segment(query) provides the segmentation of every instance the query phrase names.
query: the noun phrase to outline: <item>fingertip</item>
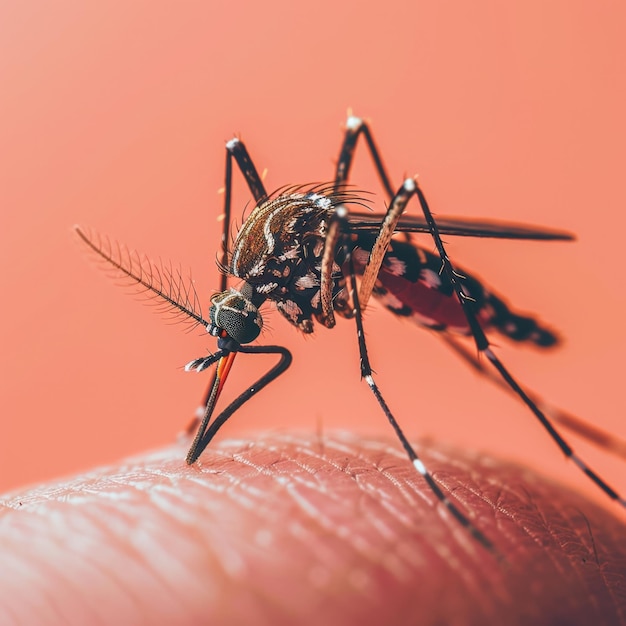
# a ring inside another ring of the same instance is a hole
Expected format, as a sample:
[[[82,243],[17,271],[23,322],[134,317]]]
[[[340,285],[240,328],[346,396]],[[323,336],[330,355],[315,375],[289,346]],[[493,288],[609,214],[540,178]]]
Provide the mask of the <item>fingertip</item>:
[[[204,622],[235,623],[364,623],[379,622],[460,623],[515,623],[515,616],[524,615],[534,623],[592,623],[625,614],[626,606],[623,590],[626,550],[623,544],[623,524],[607,512],[519,467],[437,446],[419,446],[419,451],[442,487],[496,545],[506,563],[496,561],[437,502],[394,442],[343,434],[299,435],[290,433],[224,441],[209,448],[194,466],[185,465],[185,450],[180,444],[64,481],[6,497],[0,524],[6,562],[16,566],[0,570],[0,606],[26,623],[44,623],[52,608],[68,618],[78,615],[117,623]]]

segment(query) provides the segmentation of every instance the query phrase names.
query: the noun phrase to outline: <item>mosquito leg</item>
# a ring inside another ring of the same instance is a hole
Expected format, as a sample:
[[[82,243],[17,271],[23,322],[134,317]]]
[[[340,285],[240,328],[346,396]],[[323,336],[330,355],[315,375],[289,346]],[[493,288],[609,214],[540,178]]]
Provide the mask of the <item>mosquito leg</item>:
[[[342,235],[342,226],[347,211],[343,205],[340,205],[330,218],[324,244],[320,274],[320,292],[321,314],[318,320],[328,328],[333,328],[336,322],[335,320],[333,302],[333,289],[334,283],[333,276],[333,267],[335,263],[335,253],[338,242]]]
[[[359,136],[363,134],[368,146],[378,174],[389,197],[393,197],[393,191],[385,168],[368,126],[361,118],[350,115],[347,120],[344,137],[337,163],[334,184],[335,193],[348,182],[349,176],[355,150]],[[337,211],[329,223],[323,254],[321,266],[321,276],[320,295],[322,312],[320,321],[328,328],[332,328],[335,324],[335,320],[332,302],[333,281],[332,276],[332,267],[335,260],[335,249],[341,235],[341,230],[340,226],[346,214],[344,207],[338,207]],[[374,288],[375,274],[369,292]],[[368,295],[363,306],[367,304]]]
[[[232,162],[234,158],[249,188],[257,203],[267,196],[264,186],[253,162],[244,144],[237,138],[233,138],[226,143],[225,185],[224,190],[224,202],[223,225],[221,241],[222,252],[219,265],[223,269],[220,281],[220,291],[226,291],[228,274],[224,271],[228,266],[228,239],[230,231],[232,212]]]
[[[253,162],[243,142],[235,137],[226,143],[227,152],[234,157],[243,176],[254,198],[257,203],[268,196],[267,195],[265,188]]]
[[[360,118],[350,115],[347,120],[344,138],[337,163],[334,183],[336,189],[347,183],[358,139],[361,134],[364,136],[369,152],[382,185],[391,203],[380,229],[376,243],[370,254],[367,266],[364,273],[359,296],[361,307],[365,309],[371,295],[382,262],[397,223],[410,197],[404,185],[395,195],[389,177],[367,122]],[[407,239],[410,235],[404,234]]]
[[[409,200],[415,192],[415,182],[411,179],[407,179],[394,196],[383,220],[375,242],[370,253],[366,266],[362,275],[359,297],[360,306],[364,310],[372,293],[378,274],[398,222]]]
[[[407,454],[414,467],[423,478],[436,497],[448,510],[457,521],[488,550],[496,555],[500,556],[494,545],[449,498],[444,492],[420,459],[403,432],[382,395],[374,379],[369,359],[363,328],[362,313],[357,292],[356,278],[352,259],[349,259],[346,264],[349,278],[349,287],[351,291],[351,299],[353,303],[353,315],[356,321],[360,359],[361,375],[366,381]]]
[[[394,192],[387,172],[368,125],[365,121],[360,118],[350,115],[347,119],[344,138],[337,163],[334,183],[336,188],[346,184],[348,180],[352,163],[354,153],[358,139],[361,134],[364,136],[378,175],[389,199],[393,198]]]
[[[228,266],[228,240],[230,232],[232,213],[232,163],[233,155],[228,146],[235,140],[231,140],[227,145],[226,154],[225,173],[224,202],[223,219],[221,241],[221,256],[219,261],[220,273],[220,282],[219,291],[222,292],[226,291],[228,282],[228,276],[226,269]]]
[[[543,426],[567,458],[571,458],[578,468],[612,499],[616,500],[626,508],[626,499],[621,496],[580,458],[554,427],[535,401],[525,392],[493,351],[485,334],[476,317],[473,306],[473,301],[462,284],[462,277],[455,270],[448,256],[436,224],[423,193],[416,183],[416,191],[421,207],[442,262],[442,271],[453,287],[469,324],[478,351],[486,356],[506,383],[522,400]]]
[[[626,442],[566,411],[548,403],[537,394],[527,389],[526,393],[537,406],[554,421],[603,450],[622,459],[626,459]],[[499,374],[487,368],[467,346],[451,335],[444,332],[436,334],[450,349],[477,373],[487,378],[490,382],[511,393],[515,393],[507,383]]]
[[[214,409],[219,381],[215,375],[209,390],[209,397],[202,420],[201,426],[198,430],[187,456],[187,463],[192,464],[196,461],[221,427],[231,416],[236,410],[284,372],[290,365],[292,361],[292,356],[288,349],[281,346],[258,346],[240,345],[237,352],[249,354],[277,354],[281,356],[279,362],[228,405],[209,425],[210,419]]]
[[[219,261],[219,265],[221,269],[219,291],[224,292],[228,285],[228,242],[232,218],[232,163],[234,159],[257,203],[268,196],[261,179],[244,143],[235,137],[226,143],[225,179],[224,194],[224,205],[221,244],[221,255]],[[211,386],[209,386],[201,403],[196,409],[194,418],[188,428],[187,433],[195,430],[203,419],[211,396]]]
[[[190,435],[195,429],[196,433],[187,455],[186,460],[188,464],[192,464],[202,452],[204,448],[200,449],[202,437],[207,428],[215,406],[219,384],[219,379],[217,369],[213,373],[212,380],[208,388],[207,395],[207,399],[202,416],[196,415],[196,419],[187,430]]]

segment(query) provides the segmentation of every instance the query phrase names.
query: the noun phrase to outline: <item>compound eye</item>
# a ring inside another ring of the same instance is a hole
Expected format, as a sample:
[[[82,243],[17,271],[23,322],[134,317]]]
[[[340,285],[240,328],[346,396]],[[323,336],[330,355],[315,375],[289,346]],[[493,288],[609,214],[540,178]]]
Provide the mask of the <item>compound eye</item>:
[[[257,308],[239,292],[234,290],[217,294],[211,298],[211,304],[209,315],[211,323],[218,328],[225,330],[230,337],[239,344],[245,344],[254,341],[260,333],[263,325],[262,318]]]

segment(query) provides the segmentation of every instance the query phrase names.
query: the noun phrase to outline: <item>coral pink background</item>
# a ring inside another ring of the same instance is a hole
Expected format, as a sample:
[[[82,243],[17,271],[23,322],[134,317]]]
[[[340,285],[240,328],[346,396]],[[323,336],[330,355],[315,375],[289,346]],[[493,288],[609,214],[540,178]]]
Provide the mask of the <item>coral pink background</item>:
[[[0,170],[2,334],[0,452],[0,488],[9,488],[90,467],[169,442],[188,422],[209,376],[184,373],[180,366],[215,346],[210,337],[169,326],[96,270],[70,230],[79,221],[149,254],[190,266],[205,304],[217,283],[216,258],[225,141],[238,132],[248,145],[270,188],[331,178],[347,107],[369,118],[395,183],[417,172],[434,210],[440,213],[522,220],[570,229],[580,236],[576,244],[517,243],[449,240],[451,254],[523,310],[535,311],[566,336],[564,347],[547,355],[502,343],[498,352],[520,379],[555,402],[626,438],[623,383],[626,307],[622,256],[625,224],[626,64],[624,32],[626,7],[619,2],[449,2],[315,2],[315,6],[278,0],[260,3],[50,2],[27,0],[0,8]],[[372,357],[380,385],[409,435],[444,440],[518,460],[592,492],[521,405],[464,369],[434,337],[374,306],[365,318]],[[325,429],[340,427],[392,434],[359,376],[355,332],[350,322],[305,339],[270,311],[264,341],[288,345],[296,361],[286,375],[233,417],[220,437],[276,428]],[[625,491],[624,465],[572,438],[584,457]],[[266,366],[260,360],[239,356],[230,386],[233,395]],[[364,151],[359,157],[353,181],[360,187],[380,191]],[[235,200],[239,214],[250,199],[240,184]]]

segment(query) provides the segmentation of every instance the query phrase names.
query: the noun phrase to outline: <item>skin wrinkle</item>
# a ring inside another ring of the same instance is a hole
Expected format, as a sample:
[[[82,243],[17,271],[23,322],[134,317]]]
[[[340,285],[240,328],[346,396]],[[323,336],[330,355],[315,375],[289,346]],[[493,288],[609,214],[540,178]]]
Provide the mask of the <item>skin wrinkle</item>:
[[[552,540],[562,548],[563,554],[550,555],[556,568],[560,570],[561,576],[569,575],[571,570],[567,565],[573,561],[573,555],[568,553],[568,547],[571,545],[580,546],[580,542],[576,542],[572,540],[567,541],[563,539],[562,534],[567,531],[562,525],[555,530],[548,517],[541,510],[541,506],[535,505],[533,508],[535,514],[539,516],[543,523],[544,528],[547,529]],[[573,570],[575,574],[582,584],[586,583],[582,570]],[[596,593],[589,595],[591,601],[597,604],[597,599],[599,592],[604,593],[604,590],[596,589]],[[592,544],[594,543],[591,533],[591,528],[587,519],[582,512],[579,511],[591,536]],[[534,504],[533,498],[530,492],[526,489],[522,488],[528,498],[529,503]],[[611,596],[612,603],[616,605],[616,599],[611,592],[611,588],[607,585],[606,589]],[[524,524],[519,524],[520,520],[518,515],[516,521],[522,529],[527,530]],[[574,533],[578,538],[582,538],[581,534],[574,528]],[[558,556],[565,557],[568,563],[562,563]],[[529,532],[527,533],[536,540],[536,536]],[[603,569],[599,568],[600,576]],[[597,556],[596,552],[596,561],[598,565]]]
[[[437,467],[437,462],[441,462],[442,456],[437,454],[435,449],[433,456],[437,461],[431,459],[426,463],[431,469],[433,478],[440,483],[452,498],[454,498],[467,510],[472,510],[475,522],[480,519],[479,510],[476,510],[476,501],[481,500],[490,507],[482,509],[488,513],[490,522],[492,520],[496,512],[491,502],[478,493],[479,498],[468,504],[467,498],[458,498],[458,493],[456,498],[454,492],[462,487],[464,496],[468,493],[467,485],[459,485],[457,481],[451,479],[449,472],[443,471]],[[472,550],[476,547],[466,532],[460,533],[456,532],[455,536],[462,544]],[[406,481],[410,486],[413,493],[423,495],[420,483],[415,481],[415,476],[411,475],[410,479]],[[452,517],[448,510],[443,507],[438,507],[437,511],[440,517],[450,523]],[[455,469],[463,467],[463,479],[465,483],[470,477],[469,469],[465,471],[465,465],[457,464],[454,465]],[[436,506],[437,501],[428,490],[426,494],[432,498],[430,502],[431,506]],[[428,454],[431,454],[429,445]],[[449,466],[454,463],[448,463]]]
[[[196,509],[197,501],[191,496],[186,494],[182,484],[177,487],[159,488],[154,490],[150,495],[151,502],[170,518],[179,526],[181,531],[193,526],[198,520],[198,512]],[[215,504],[208,498],[201,505],[202,510],[213,514],[217,513]]]
[[[114,569],[109,569],[102,567],[91,555],[90,550],[80,550],[81,555],[80,560],[81,566],[87,564],[104,577],[110,581],[118,588],[119,592],[132,597],[129,590]],[[81,528],[67,528],[78,536],[93,536],[90,527],[98,529],[98,534],[102,535],[106,534],[107,527],[103,522],[103,516],[99,515],[90,514],[89,510],[81,509],[82,518],[78,518],[89,523],[81,524]],[[68,587],[76,586],[76,583],[72,583],[64,574],[66,563],[60,561],[61,570],[58,574],[68,580]],[[79,588],[75,588],[75,592],[79,595]],[[61,544],[60,551],[64,550]]]
[[[312,476],[316,476],[319,472],[319,462],[324,457],[318,456],[313,458],[318,462],[318,468],[313,467],[310,463],[305,462],[305,460],[302,460],[297,457],[293,458],[292,460],[300,470],[301,469]],[[303,454],[304,452],[299,446],[296,451],[299,454]],[[338,469],[335,465],[334,468]]]
[[[364,492],[362,500],[359,504],[359,509],[363,508],[366,515],[367,515],[366,507],[372,503],[379,505],[397,521],[401,523],[406,529],[412,528],[414,522],[409,515],[394,503],[393,496],[388,490],[383,487],[378,480],[374,486],[367,482],[359,481],[357,477],[357,482],[359,486]],[[394,533],[391,525],[385,522],[385,520],[378,516],[369,516],[369,518],[376,526],[384,537],[391,539]],[[380,475],[388,480],[388,477],[381,473]]]
[[[391,474],[391,472],[386,469],[381,468],[377,462],[375,466],[379,473],[383,477],[391,483],[403,497],[408,502],[414,507],[415,503],[415,494],[409,491],[401,481]],[[395,515],[398,520],[402,522],[408,527],[412,525],[416,511],[407,512],[405,515],[398,507],[394,506],[393,500],[389,499],[385,504],[389,507],[390,511]]]
[[[526,495],[526,500],[523,507],[519,507],[517,512],[511,511],[504,507],[500,508],[501,513],[503,513],[520,529],[535,543],[543,547],[544,541],[540,536],[536,530],[534,531],[530,528],[528,520],[532,520],[533,525],[537,527],[537,520],[532,517],[537,515],[542,522],[539,533],[543,530],[545,523],[542,512],[535,504],[531,492],[523,486],[518,486],[518,490],[520,490]],[[511,493],[507,485],[502,488],[502,492]],[[559,566],[556,562],[554,566]],[[525,516],[521,515],[526,512]]]
[[[341,609],[344,623],[366,623],[384,607],[386,617],[374,621],[427,619],[427,623],[469,624],[464,615],[501,616],[514,598],[525,598],[528,624],[540,619],[545,602],[534,605],[548,589],[559,618],[559,604],[576,606],[579,620],[596,617],[595,606],[623,618],[626,599],[615,590],[624,585],[625,548],[615,548],[615,530],[599,531],[599,511],[574,498],[575,505],[553,504],[551,485],[534,478],[527,488],[519,484],[521,472],[456,452],[446,464],[446,454],[418,448],[445,488],[455,490],[476,521],[504,550],[511,565],[504,571],[440,507],[420,497],[425,488],[403,455],[384,442],[360,441],[353,437],[329,435],[320,447],[319,436],[271,435],[249,442],[223,442],[206,451],[197,467],[184,466],[182,447],[126,461],[121,468],[105,468],[65,483],[14,496],[0,512],[0,538],[37,509],[27,529],[35,536],[46,536],[50,512],[56,521],[54,533],[64,539],[77,558],[97,538],[107,550],[88,560],[90,567],[110,568],[117,564],[116,575],[130,586],[125,592],[141,599],[142,590],[134,585],[157,572],[165,577],[169,586],[154,595],[152,610],[168,616],[184,610],[206,621],[228,614],[227,623],[249,620],[253,614],[261,624],[288,623],[285,616],[319,622]],[[238,558],[243,567],[233,576],[216,551],[221,547]],[[63,515],[82,508],[86,519],[68,518],[70,532],[63,538]],[[571,569],[585,552],[589,557],[585,576]],[[547,542],[539,540],[542,526],[557,536]],[[78,594],[90,607],[91,591],[79,588]],[[313,506],[306,515],[292,495]],[[269,531],[269,542],[258,544],[258,532]],[[89,573],[76,577],[80,584],[94,579]],[[518,604],[506,622],[517,623]],[[542,510],[547,521],[530,522]],[[573,514],[573,526],[568,533],[566,523]],[[124,543],[136,533],[142,540]],[[172,558],[183,569],[171,570]],[[601,591],[602,583],[611,584],[611,591]],[[607,548],[620,553],[618,562]],[[298,580],[307,583],[290,591]],[[37,583],[32,593],[45,588]],[[6,611],[17,612],[10,602]],[[0,583],[0,607],[4,604]]]
[[[156,567],[154,550],[158,547],[158,543],[151,545],[149,550],[138,548],[137,540],[132,537],[140,537],[145,534],[141,526],[141,521],[144,517],[135,509],[125,516],[126,526],[120,525],[119,541],[109,545],[107,557],[109,561],[120,561],[124,563],[123,568],[105,567],[100,563],[98,568],[98,573],[118,585],[120,594],[126,595],[137,608],[138,616],[142,605],[141,595],[128,586],[127,581],[123,579],[128,577],[128,567],[138,569],[137,575],[141,572],[141,577],[145,582],[146,574],[153,579],[155,588],[153,593],[161,593],[165,591],[174,592],[171,581],[172,571],[164,575],[160,567]],[[105,535],[111,520],[119,516],[122,507],[114,507],[110,516],[100,510],[99,515],[92,515],[94,527],[101,529],[100,535]],[[145,482],[145,478],[141,476],[141,483],[130,480],[130,474],[126,478],[125,488],[149,494],[150,501],[154,502],[153,493],[138,484]],[[96,560],[90,556],[90,552],[83,552],[82,561],[93,563],[95,569],[98,564]],[[169,597],[180,604],[183,600],[177,598],[177,593],[169,593]],[[83,514],[86,518],[90,510],[83,510]],[[178,536],[180,533],[173,532],[170,536]],[[113,481],[103,481],[103,485]],[[159,489],[161,485],[157,485],[154,489]],[[75,529],[79,534],[82,529]]]
[[[80,559],[85,563],[88,563],[93,570],[113,584],[117,590],[117,597],[125,596],[135,608],[138,616],[141,612],[142,601],[139,594],[127,585],[123,575],[114,568],[110,568],[102,567],[95,559],[83,554]],[[84,621],[91,623],[96,622],[105,624],[105,620],[99,619],[98,615],[97,608],[93,606],[89,606],[88,602],[81,602],[90,615],[89,619]],[[77,598],[80,598],[80,585],[75,589]]]
[[[515,517],[513,513],[507,510],[503,504],[504,496],[509,494],[509,490],[502,486],[498,487],[498,497],[494,500],[496,510],[498,514],[496,518],[498,522],[498,530],[502,533],[506,533],[507,537],[507,543],[512,544],[513,542],[513,534],[517,527]],[[526,537],[533,538],[530,534],[526,533]],[[520,526],[521,530],[525,531],[524,527]]]
[[[477,486],[468,480],[468,484],[462,485],[458,484],[449,489],[451,495],[462,503],[467,506],[468,498],[467,496],[471,496],[477,500],[481,500],[483,502],[496,512],[496,508],[492,499],[487,497],[486,494],[482,493]],[[471,478],[470,474],[467,478]],[[444,485],[446,484],[442,481],[441,481]],[[466,496],[464,498],[459,496]]]
[[[169,596],[181,607],[183,599],[178,597],[170,579],[177,580],[177,576],[172,576],[175,562],[169,559],[167,576],[163,572],[162,567],[156,565],[156,556],[155,552],[159,547],[158,541],[140,550],[136,540],[132,540],[133,535],[140,537],[146,534],[136,528],[136,524],[141,524],[142,515],[137,515],[136,509],[126,516],[127,527],[132,530],[120,534],[125,542],[130,533],[131,540],[124,544],[124,549],[119,548],[120,559],[126,563],[126,567],[130,564],[141,563],[147,572],[154,580],[160,589],[155,589],[154,593],[169,592]],[[147,495],[151,503],[156,504],[155,492],[163,489],[161,482],[151,489],[146,488],[150,485],[145,476],[136,476],[133,472],[124,476],[124,487]],[[170,522],[174,527],[174,531],[169,533],[170,541],[172,537],[186,537],[188,533],[188,526],[179,524],[180,520],[174,519],[171,514],[177,507],[160,508],[161,512],[167,514],[170,518]],[[180,571],[179,576],[183,576],[186,581],[185,585],[198,586],[198,592],[202,591],[201,586],[188,576],[184,576],[184,571]],[[165,472],[149,472],[148,476],[153,475],[169,481],[171,475]],[[134,602],[141,606],[138,596],[135,593]],[[123,587],[123,592],[129,594],[129,589]],[[116,518],[114,516],[105,516],[107,520]],[[131,554],[124,554],[125,550]]]
[[[287,490],[292,499],[306,515],[308,519],[313,521],[323,529],[327,533],[334,536],[339,539],[349,541],[356,552],[359,552],[359,546],[356,540],[356,534],[348,531],[345,526],[338,526],[331,516],[325,514],[321,508],[315,505],[308,499],[300,494],[292,485],[288,485]],[[346,528],[345,532],[341,531]]]
[[[325,461],[335,470],[342,472],[346,472],[346,463],[341,463],[332,458],[328,458],[327,454],[329,450],[328,446],[320,446],[320,453],[313,449],[309,450],[305,448],[298,448],[298,452],[310,458],[319,463]]]
[[[257,518],[272,512],[268,507],[262,506],[262,502],[258,503],[252,499],[242,499],[242,494],[234,488],[240,488],[242,481],[238,478],[231,487],[227,490],[227,494],[236,502],[240,505],[245,501],[246,505]],[[259,474],[263,474],[267,476],[271,476],[269,469],[263,468],[251,460],[247,459],[243,466],[254,468]],[[242,463],[242,458],[238,455],[234,455],[233,458],[237,463]],[[289,483],[280,482],[281,488],[289,489]],[[273,462],[270,467],[276,467],[278,462]],[[259,490],[258,495],[262,498],[263,492]]]
[[[528,530],[531,537],[543,547],[549,543],[546,539],[546,531],[551,544],[554,543],[557,538],[541,507],[536,504],[531,494],[529,494],[529,502],[532,506],[535,517],[533,521],[536,530],[533,533],[529,527],[530,514],[526,518],[526,524],[523,526],[524,530]],[[562,553],[550,552],[549,555],[553,562],[558,569],[560,574],[564,574],[564,567],[562,563]],[[551,507],[549,503],[543,506]],[[515,522],[519,522],[518,518]]]
[[[394,535],[392,528],[378,515],[368,515],[364,509],[373,502],[380,504],[390,513],[395,516],[397,520],[402,521],[407,528],[410,524],[407,517],[401,516],[400,511],[389,505],[389,497],[387,491],[380,488],[378,483],[373,484],[370,475],[366,475],[363,481],[363,470],[357,471],[352,470],[348,467],[344,467],[342,471],[356,481],[362,491],[357,506],[359,512],[368,516],[368,518],[383,539],[390,541]],[[398,481],[393,480],[392,485],[397,488],[401,485]],[[381,472],[379,476],[383,476],[389,480],[389,476]],[[376,469],[378,469],[376,462],[375,465]],[[333,467],[337,467],[336,463]]]
[[[217,524],[215,533],[208,532],[200,534],[196,533],[199,541],[207,547],[206,553],[211,556],[211,560],[215,565],[217,570],[222,572],[223,576],[235,580],[242,575],[242,562],[236,550],[220,542],[212,544],[210,542],[211,537],[219,536],[221,528]],[[225,471],[218,470],[220,475],[230,479],[230,485],[225,489],[217,489],[219,493],[224,493],[235,500],[240,506],[245,502],[251,511],[255,511],[252,500],[243,500],[240,494],[235,496],[233,491],[241,484],[241,478],[236,478]],[[200,581],[196,582],[200,588],[200,594],[208,595],[208,588],[202,587]],[[251,590],[257,594],[259,598],[263,597],[262,591],[251,585]],[[215,516],[219,511],[206,509]],[[211,602],[211,597],[205,597],[206,602]],[[208,486],[202,481],[198,481],[204,487]],[[217,588],[212,596],[217,597]],[[184,478],[192,479],[188,473]],[[215,487],[212,483],[209,488],[214,489]]]
[[[9,570],[16,576],[26,570],[24,577],[28,584],[36,584],[38,580],[42,580],[41,585],[42,592],[41,596],[35,597],[26,595],[23,601],[27,606],[33,616],[38,615],[41,611],[42,619],[44,614],[51,612],[58,616],[60,624],[63,615],[63,611],[57,603],[58,599],[56,594],[47,590],[45,584],[45,573],[29,564],[25,566],[23,562],[14,563],[19,560],[17,558],[11,559],[6,557],[3,550],[3,567],[9,569],[13,564],[14,568]],[[14,614],[21,614],[20,607],[16,607],[6,606],[4,602],[0,610]],[[9,592],[16,592],[14,581],[11,580],[6,583],[5,590]],[[18,624],[21,622],[16,619],[14,623]],[[43,624],[43,619],[39,622]]]
[[[79,581],[71,576],[67,567],[71,563],[73,567],[78,567],[83,575],[88,575],[91,567],[85,567],[85,558],[76,559],[72,553],[65,553],[63,559],[59,558],[43,560],[36,565],[36,574],[42,580],[41,587],[44,591],[44,601],[37,602],[34,608],[40,616],[40,623],[45,623],[45,617],[50,609],[59,616],[59,624],[63,621],[64,612],[62,608],[68,597],[75,597],[77,602],[74,611],[89,623],[100,622],[97,618],[96,607],[88,605],[81,600]],[[32,554],[45,551],[48,546],[53,547],[53,554],[60,557],[62,550],[57,534],[51,537],[38,537],[34,535],[27,545]],[[56,590],[57,586],[63,590],[61,594]],[[100,569],[92,569],[100,575]],[[36,582],[31,579],[31,584]]]
[[[562,573],[565,577],[570,569],[568,566],[572,560],[567,550],[567,539],[562,535],[566,532],[571,536],[572,531],[570,528],[564,529],[563,524],[559,524],[561,512],[556,510],[557,517],[553,523],[548,515],[542,512],[540,515],[544,524],[544,528],[548,531],[550,538],[554,544],[559,546],[561,550],[555,558],[555,563]],[[575,568],[572,572],[584,587],[585,581],[581,571]]]
[[[350,541],[356,552],[363,553],[365,546],[360,545],[359,539],[363,539],[355,535],[353,536],[346,532],[341,532],[346,527],[338,526],[331,520],[322,517],[320,509],[311,508],[309,502],[304,499],[298,499],[297,496],[297,492],[291,489],[290,493],[295,496],[300,504],[306,511],[310,517],[317,517],[321,519],[323,527],[336,533],[341,539]],[[474,585],[471,576],[465,576],[465,585],[475,594],[480,594],[483,585]],[[450,565],[450,559],[444,559],[442,554],[438,556],[443,563],[447,563],[452,570],[454,565]],[[367,492],[361,494],[358,505],[358,509],[361,510],[363,499]],[[365,481],[371,481],[373,474],[371,471],[365,475]],[[353,471],[348,474],[356,479],[359,475]],[[409,503],[411,499],[405,491],[403,494]],[[395,480],[392,484],[397,487],[400,483]],[[359,484],[360,488],[364,490],[365,485]],[[392,545],[389,549],[393,549]]]
[[[536,513],[541,516],[545,526],[549,531],[552,537],[556,541],[558,541],[559,533],[563,532],[562,529],[554,530],[551,528],[545,516],[541,512],[537,506],[534,507]],[[504,489],[499,489],[498,494],[495,500],[496,504],[501,505],[501,496],[504,492]],[[474,493],[477,492],[466,485],[462,487],[463,491],[468,489]],[[442,484],[446,484],[439,473],[437,477]],[[531,503],[533,501],[528,491],[524,489],[528,495],[528,499]],[[584,517],[586,526],[590,529],[588,520]],[[458,491],[458,487],[456,487],[451,490],[454,493]],[[555,564],[558,568],[560,566],[559,562],[555,559]],[[452,462],[455,465],[460,465],[456,460]],[[481,494],[476,494],[483,498],[485,497]],[[522,524],[522,528],[527,529]],[[449,491],[450,490],[450,486],[447,486]],[[580,537],[579,532],[577,537]],[[504,513],[507,511],[501,511]]]
[[[473,503],[481,501],[486,506],[480,507],[482,511],[489,512],[493,516],[495,527],[499,529],[499,513],[494,499],[490,497],[473,482],[469,480],[473,478],[471,473],[467,473],[468,479],[467,484],[463,485],[457,485],[450,491],[451,495],[461,502],[465,508],[475,508],[475,504],[470,505],[468,497],[462,498],[459,497],[459,491],[466,496],[470,494],[473,496]],[[475,523],[482,524],[484,517],[481,520],[480,511],[475,511]]]
[[[157,537],[154,537],[139,525],[131,531],[130,536],[129,547],[132,552],[130,560],[135,560],[142,563],[146,567],[148,572],[163,589],[172,592],[171,597],[181,603],[182,599],[177,597],[172,581],[185,579],[187,584],[195,584],[186,573],[186,569],[179,564],[173,554],[182,552],[181,544],[185,543],[189,530],[188,525],[183,523],[171,515],[172,508],[168,507],[166,512],[161,506],[160,511],[167,514],[169,523],[172,527],[168,533],[169,539],[166,552]],[[152,495],[149,501],[156,503]],[[161,552],[162,557],[158,557]]]
[[[339,526],[331,519],[322,514],[322,510],[318,507],[312,506],[311,502],[305,496],[301,497],[296,487],[300,480],[296,475],[295,482],[287,485],[287,489],[290,494],[307,514],[311,518],[317,518],[317,522],[321,524],[323,528],[330,532],[334,532],[339,538],[345,541],[349,541],[356,552],[362,554],[363,556],[371,558],[366,550],[367,543],[363,544],[363,538],[358,535],[354,531],[350,532],[343,526]],[[471,577],[466,580],[466,586],[471,587]],[[364,495],[363,493],[359,500],[359,509]],[[296,466],[301,467],[303,466],[295,460]],[[309,468],[305,467],[304,470],[310,472]],[[372,471],[367,476],[368,479],[372,474]],[[255,463],[248,462],[251,466]],[[350,477],[355,476],[351,472]],[[474,592],[479,591],[476,588]],[[271,467],[275,467],[274,463]]]
[[[263,598],[267,594],[265,594],[255,586],[255,592],[259,598]],[[290,487],[291,487],[296,483],[285,483],[287,484],[282,483],[281,486],[283,486],[289,491]],[[248,466],[253,466],[257,465],[251,461],[245,464]],[[275,468],[280,462],[276,463],[271,463],[271,467]],[[329,556],[333,556],[332,552],[329,552]],[[238,461],[241,459],[237,459]]]

